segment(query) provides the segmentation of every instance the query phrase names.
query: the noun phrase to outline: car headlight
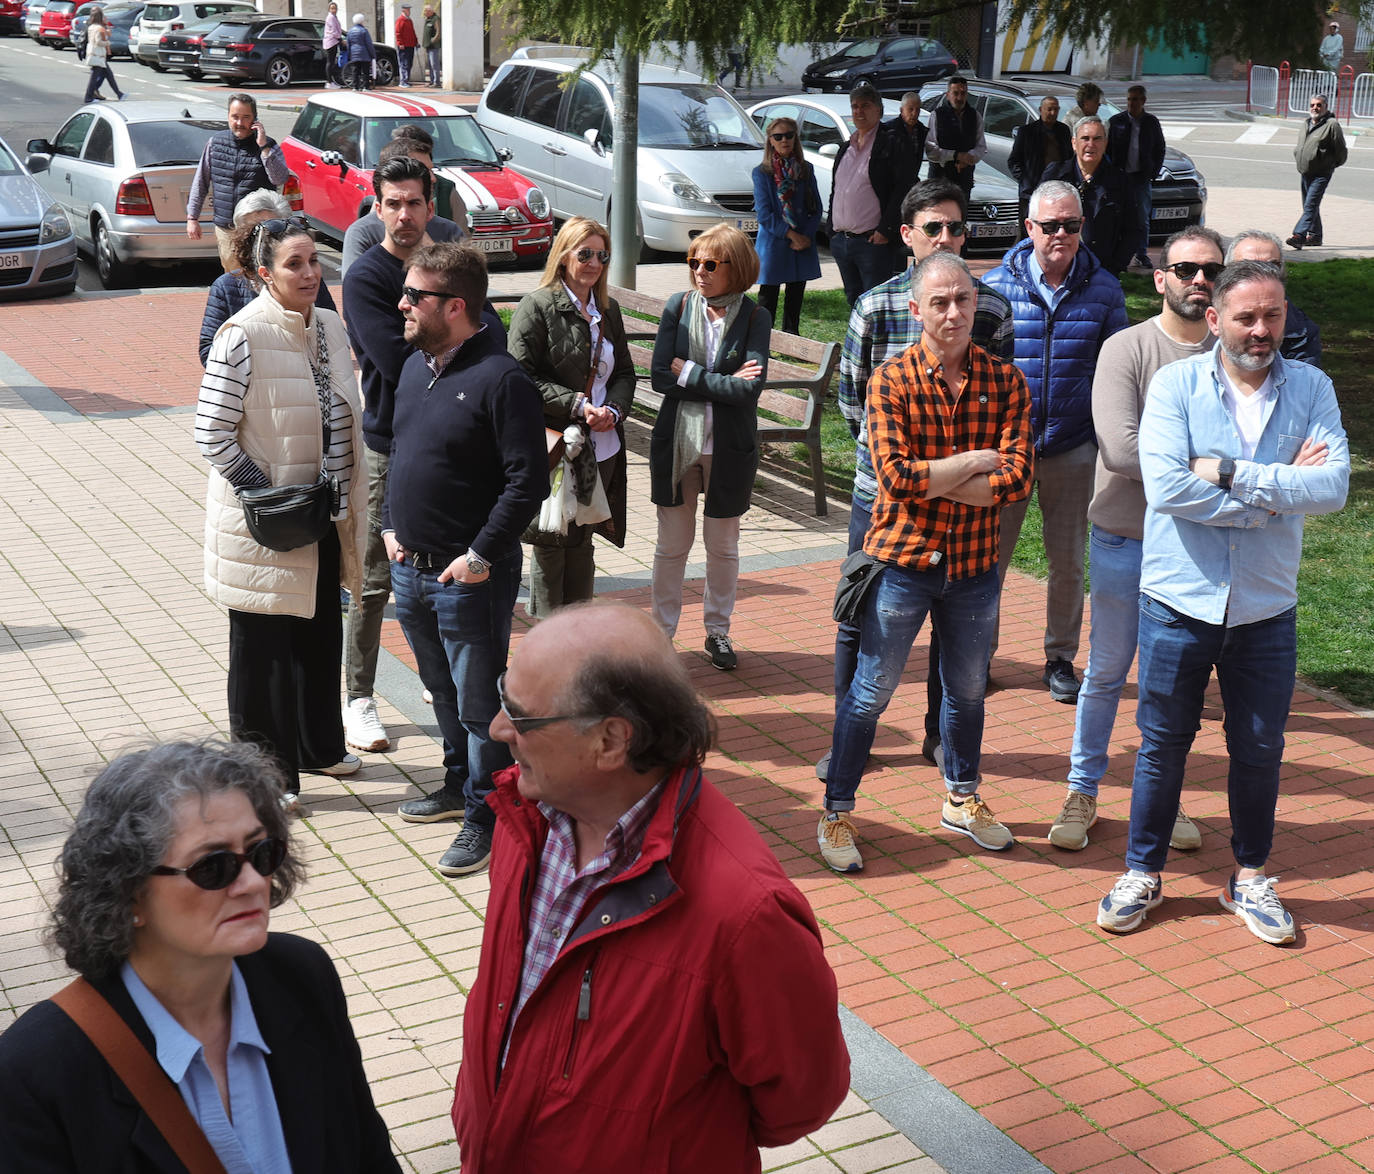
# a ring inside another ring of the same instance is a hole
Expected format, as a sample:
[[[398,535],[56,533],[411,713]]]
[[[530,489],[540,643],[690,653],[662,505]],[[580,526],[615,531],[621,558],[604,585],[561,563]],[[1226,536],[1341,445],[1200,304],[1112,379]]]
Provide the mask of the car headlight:
[[[680,173],[667,173],[659,176],[659,183],[668,190],[670,194],[685,202],[705,204],[710,202],[698,186],[688,177]]]
[[[539,187],[531,187],[526,194],[525,201],[532,215],[537,219],[541,220],[549,217],[550,206],[547,198]]]
[[[41,222],[39,241],[40,245],[62,240],[72,235],[71,225],[64,211],[59,206],[53,206],[48,209]]]

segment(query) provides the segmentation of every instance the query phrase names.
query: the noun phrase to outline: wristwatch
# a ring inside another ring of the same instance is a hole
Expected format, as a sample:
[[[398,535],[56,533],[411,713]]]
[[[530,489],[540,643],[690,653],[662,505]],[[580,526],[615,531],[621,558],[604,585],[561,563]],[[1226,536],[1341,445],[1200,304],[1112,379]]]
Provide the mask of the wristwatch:
[[[490,568],[490,564],[474,552],[470,550],[465,555],[467,566],[470,572],[476,575],[486,573]]]
[[[1218,486],[1229,494],[1235,470],[1235,461],[1230,458],[1221,458],[1218,464]]]

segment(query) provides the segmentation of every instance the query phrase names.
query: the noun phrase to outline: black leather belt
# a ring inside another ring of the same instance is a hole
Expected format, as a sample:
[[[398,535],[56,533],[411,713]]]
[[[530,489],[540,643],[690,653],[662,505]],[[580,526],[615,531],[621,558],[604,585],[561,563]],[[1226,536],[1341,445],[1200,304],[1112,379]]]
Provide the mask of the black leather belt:
[[[459,556],[435,554],[424,552],[408,551],[405,556],[408,563],[417,571],[438,573],[445,569]]]
[[[877,229],[875,228],[864,232],[836,231],[833,235],[843,236],[856,238],[867,239]]]

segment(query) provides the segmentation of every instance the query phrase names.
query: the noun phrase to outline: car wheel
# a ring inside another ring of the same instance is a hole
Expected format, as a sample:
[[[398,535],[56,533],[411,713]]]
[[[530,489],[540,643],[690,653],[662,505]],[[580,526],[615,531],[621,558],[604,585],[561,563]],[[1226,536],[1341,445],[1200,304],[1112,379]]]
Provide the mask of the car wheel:
[[[390,86],[394,84],[396,77],[395,63],[386,57],[378,57],[376,81],[379,86]]]
[[[284,55],[271,58],[267,64],[264,75],[264,79],[267,84],[275,88],[287,88],[294,79],[294,71],[290,61]]]
[[[130,274],[130,268],[119,260],[114,250],[106,223],[101,220],[97,222],[95,234],[95,257],[98,274],[103,286],[107,289],[123,288],[127,284]]]
[[[205,75],[200,69],[187,69],[183,71],[189,79],[198,81],[203,79]]]
[[[166,67],[158,62],[146,62],[144,63],[150,65],[153,70],[159,73],[162,73],[166,72]]]

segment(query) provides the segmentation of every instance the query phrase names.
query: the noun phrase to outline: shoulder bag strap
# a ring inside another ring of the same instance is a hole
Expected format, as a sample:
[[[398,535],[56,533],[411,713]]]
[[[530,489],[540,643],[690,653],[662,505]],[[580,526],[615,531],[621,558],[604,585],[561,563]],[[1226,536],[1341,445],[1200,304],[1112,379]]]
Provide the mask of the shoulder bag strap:
[[[51,998],[88,1037],[120,1079],[124,1083],[190,1174],[226,1174],[224,1167],[174,1084],[106,999],[84,979],[79,977]]]

